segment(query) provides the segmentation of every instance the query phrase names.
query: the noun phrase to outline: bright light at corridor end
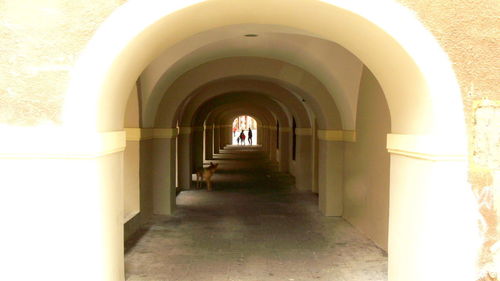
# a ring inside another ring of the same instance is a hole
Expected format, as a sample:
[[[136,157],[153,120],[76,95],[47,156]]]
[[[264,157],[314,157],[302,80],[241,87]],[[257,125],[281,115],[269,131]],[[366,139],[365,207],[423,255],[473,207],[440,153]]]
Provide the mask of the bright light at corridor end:
[[[232,132],[232,145],[257,145],[257,121],[250,116],[243,115],[238,117],[233,120],[231,134]]]

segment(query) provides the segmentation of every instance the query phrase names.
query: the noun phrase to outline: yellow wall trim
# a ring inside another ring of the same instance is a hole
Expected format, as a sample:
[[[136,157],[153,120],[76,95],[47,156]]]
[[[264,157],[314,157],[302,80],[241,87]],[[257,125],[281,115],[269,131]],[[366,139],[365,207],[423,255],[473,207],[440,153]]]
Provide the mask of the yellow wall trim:
[[[126,136],[126,141],[138,141],[149,140],[155,138],[159,139],[164,138],[175,138],[178,134],[178,129],[176,128],[125,128]]]
[[[350,142],[356,142],[356,131],[342,130],[317,130],[317,136],[319,140],[327,141]]]
[[[154,129],[153,130],[153,138],[173,138],[177,137],[179,133],[177,128],[156,128]]]
[[[192,128],[190,127],[179,127],[179,135],[184,134],[190,134],[192,132]]]
[[[296,135],[301,136],[309,136],[313,134],[312,128],[296,128],[295,131]]]
[[[281,134],[282,133],[288,133],[292,132],[292,128],[288,127],[281,127],[279,129]]]
[[[206,129],[205,128],[204,126],[194,126],[196,127],[191,127],[191,132],[202,132]]]
[[[343,130],[343,141],[346,142],[356,142],[356,131],[348,130]]]
[[[129,141],[139,141],[143,140],[152,139],[153,137],[153,131],[152,129],[138,128],[125,128],[126,136],[126,140]]]
[[[317,130],[317,136],[319,140],[330,141],[343,141],[343,131],[341,130]]]
[[[229,127],[228,125],[214,125],[215,130],[216,129],[219,129]],[[195,128],[197,127],[192,127]]]
[[[123,221],[124,224],[130,220],[138,214],[141,212],[139,210],[135,210],[137,211],[134,211],[125,215]]]
[[[273,125],[260,125],[258,128],[266,129],[277,130],[277,127]]]
[[[69,131],[49,129],[22,129],[18,130],[14,130],[0,138],[0,158],[31,158],[35,159],[44,158],[68,159],[97,158],[106,155],[124,151],[126,144],[126,135],[125,131],[117,131],[98,133],[85,133],[74,131]]]
[[[465,149],[461,147],[458,143],[452,140],[433,136],[420,135],[387,134],[387,150],[392,154],[401,155],[414,158],[432,161],[465,161],[467,157]]]

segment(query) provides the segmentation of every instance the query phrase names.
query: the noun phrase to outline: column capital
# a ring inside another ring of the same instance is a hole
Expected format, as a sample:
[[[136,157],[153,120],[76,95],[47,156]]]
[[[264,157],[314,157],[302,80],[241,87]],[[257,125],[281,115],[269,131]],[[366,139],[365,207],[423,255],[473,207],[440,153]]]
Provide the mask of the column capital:
[[[314,133],[313,132],[312,128],[295,128],[295,131],[296,135],[301,136],[310,136]]]
[[[317,136],[319,140],[327,141],[348,142],[356,142],[356,131],[348,130],[317,130]]]
[[[387,149],[389,153],[414,158],[432,161],[466,161],[467,157],[466,149],[454,140],[448,138],[429,135],[419,135],[397,134],[387,134]]]

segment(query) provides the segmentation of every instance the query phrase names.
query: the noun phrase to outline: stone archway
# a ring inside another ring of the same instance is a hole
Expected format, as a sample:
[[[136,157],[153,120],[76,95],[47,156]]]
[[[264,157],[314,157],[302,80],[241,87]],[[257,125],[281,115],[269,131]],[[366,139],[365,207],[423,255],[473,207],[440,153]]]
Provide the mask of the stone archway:
[[[415,18],[408,17],[405,10],[393,3],[386,3],[383,14],[369,5],[345,4],[332,1],[298,1],[286,6],[276,2],[246,1],[236,5],[228,1],[201,1],[194,5],[174,3],[159,3],[147,7],[139,1],[130,1],[121,8],[104,24],[82,56],[74,74],[65,109],[64,124],[68,129],[79,127],[83,132],[100,140],[111,136],[96,133],[118,131],[123,129],[123,113],[130,89],[144,67],[171,41],[183,38],[203,29],[248,21],[262,21],[299,28],[340,44],[355,54],[369,67],[380,82],[385,93],[392,119],[392,134],[388,134],[388,148],[391,155],[391,208],[389,243],[390,264],[389,269],[391,280],[407,280],[408,276],[413,276],[415,280],[466,279],[472,274],[474,249],[465,247],[463,256],[452,254],[457,242],[449,240],[450,235],[465,245],[475,229],[469,215],[473,212],[465,207],[471,196],[466,179],[465,146],[466,140],[460,94],[447,58],[437,44]],[[202,11],[223,10],[234,16],[215,20],[208,16],[211,26],[202,21],[194,21],[186,29],[174,31],[161,39],[157,36],[176,21],[192,19]],[[283,11],[280,17],[265,13],[257,15],[245,12],[262,8],[266,10],[279,9]],[[120,265],[117,247],[103,254],[111,260],[108,264]],[[119,166],[120,160],[118,156],[113,161],[103,160],[102,165],[111,170]],[[323,11],[298,18],[295,11]],[[101,174],[97,184],[106,187],[109,180]],[[119,224],[104,223],[103,230],[116,228]],[[131,22],[129,15],[147,15]],[[123,28],[130,31],[114,35],[116,30]],[[347,24],[353,28],[347,30],[336,28]],[[111,151],[119,149],[108,142]],[[412,44],[416,39],[421,43],[418,47]],[[359,33],[367,34],[364,38],[354,35]],[[81,120],[84,111],[89,118]],[[120,270],[111,266],[113,273]],[[105,269],[106,275],[113,276]],[[111,218],[103,218],[106,223]],[[454,200],[449,200],[452,193]]]

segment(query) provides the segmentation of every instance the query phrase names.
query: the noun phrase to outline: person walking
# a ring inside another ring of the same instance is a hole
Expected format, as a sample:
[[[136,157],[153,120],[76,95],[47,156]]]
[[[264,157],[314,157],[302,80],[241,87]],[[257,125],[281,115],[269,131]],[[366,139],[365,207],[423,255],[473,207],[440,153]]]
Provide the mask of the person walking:
[[[244,130],[242,130],[240,134],[240,143],[241,145],[245,145],[245,139],[246,137],[244,133]]]
[[[249,127],[248,132],[248,139],[249,145],[252,145],[252,139],[253,133],[252,135],[252,131]]]

